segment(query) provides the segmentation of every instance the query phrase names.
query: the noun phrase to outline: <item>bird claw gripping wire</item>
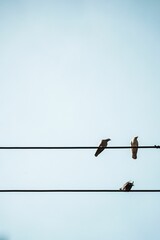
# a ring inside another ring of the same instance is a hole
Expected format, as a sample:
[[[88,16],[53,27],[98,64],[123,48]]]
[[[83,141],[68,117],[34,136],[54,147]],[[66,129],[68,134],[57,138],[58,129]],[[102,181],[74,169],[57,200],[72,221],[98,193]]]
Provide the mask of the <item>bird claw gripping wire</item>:
[[[160,148],[160,146],[158,145],[153,146],[156,148]]]

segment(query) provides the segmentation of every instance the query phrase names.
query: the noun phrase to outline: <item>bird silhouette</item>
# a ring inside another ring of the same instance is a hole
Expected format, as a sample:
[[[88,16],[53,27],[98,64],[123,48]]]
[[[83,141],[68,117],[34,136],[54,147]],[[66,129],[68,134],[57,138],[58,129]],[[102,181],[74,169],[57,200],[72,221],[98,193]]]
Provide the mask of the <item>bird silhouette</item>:
[[[109,139],[103,139],[97,149],[95,153],[95,157],[96,157],[106,148],[108,143],[111,139],[107,138]]]
[[[133,185],[134,187],[134,180],[133,182],[129,181],[125,183],[122,188],[119,189],[122,191],[130,191],[132,187]]]
[[[131,141],[131,145],[132,149],[131,148],[132,152],[132,157],[133,159],[137,159],[138,145],[138,139],[137,141],[138,136],[134,137]]]

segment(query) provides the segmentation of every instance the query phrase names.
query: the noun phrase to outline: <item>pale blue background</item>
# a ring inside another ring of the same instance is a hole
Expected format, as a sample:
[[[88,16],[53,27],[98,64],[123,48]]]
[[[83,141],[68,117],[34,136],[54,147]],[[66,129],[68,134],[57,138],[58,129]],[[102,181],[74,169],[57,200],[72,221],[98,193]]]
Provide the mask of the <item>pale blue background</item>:
[[[160,144],[160,114],[159,110],[160,98],[160,1],[152,0],[83,0],[79,1],[63,0],[28,1],[18,0],[0,0],[0,146],[97,146],[103,138],[111,138],[110,146],[129,145],[132,137],[138,135],[140,145],[151,145]],[[160,238],[160,193],[0,193],[0,240],[33,240],[38,239],[71,240],[75,239],[80,240],[147,240]],[[137,161],[132,160],[130,150],[106,150],[96,159],[93,150],[0,150],[0,189],[119,189],[127,180],[135,180],[134,189],[160,189],[160,153],[158,149],[139,149]]]

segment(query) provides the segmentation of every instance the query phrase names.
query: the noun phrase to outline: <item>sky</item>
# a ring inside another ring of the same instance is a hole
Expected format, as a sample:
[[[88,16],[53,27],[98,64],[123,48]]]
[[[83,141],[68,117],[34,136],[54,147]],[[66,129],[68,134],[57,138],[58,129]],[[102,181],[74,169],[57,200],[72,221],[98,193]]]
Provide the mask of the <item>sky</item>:
[[[160,128],[159,97],[160,87],[160,47],[159,43],[160,35],[160,2],[156,0],[74,0],[39,0],[0,0],[0,113],[0,146],[98,146],[101,139],[112,138],[108,146],[129,146],[132,138],[138,135],[139,145],[160,145],[159,134]],[[160,199],[160,193],[121,193],[117,192],[109,193],[0,193],[0,240],[32,240],[37,239],[76,240],[103,240],[110,239],[115,240],[158,239],[160,235],[159,229],[160,215],[159,203]],[[135,184],[134,189],[160,189],[160,162],[158,149],[139,149],[137,161],[132,159],[130,149],[105,150],[95,159],[95,149],[81,150],[0,150],[0,189],[118,189],[127,181],[132,180]]]

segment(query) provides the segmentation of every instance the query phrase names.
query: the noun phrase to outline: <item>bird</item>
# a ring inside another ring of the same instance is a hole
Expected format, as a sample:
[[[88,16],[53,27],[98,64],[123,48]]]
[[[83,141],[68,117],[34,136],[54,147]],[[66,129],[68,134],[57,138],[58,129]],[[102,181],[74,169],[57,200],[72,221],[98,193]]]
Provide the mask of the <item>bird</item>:
[[[95,157],[96,157],[106,148],[108,143],[111,139],[109,138],[107,139],[103,139],[98,147],[96,152],[95,153]]]
[[[138,145],[138,139],[137,141],[138,136],[134,137],[131,141],[132,153],[132,157],[133,159],[137,159]]]
[[[134,187],[134,180],[133,182],[129,181],[125,183],[122,188],[119,189],[122,191],[130,191],[132,187],[133,185]]]

